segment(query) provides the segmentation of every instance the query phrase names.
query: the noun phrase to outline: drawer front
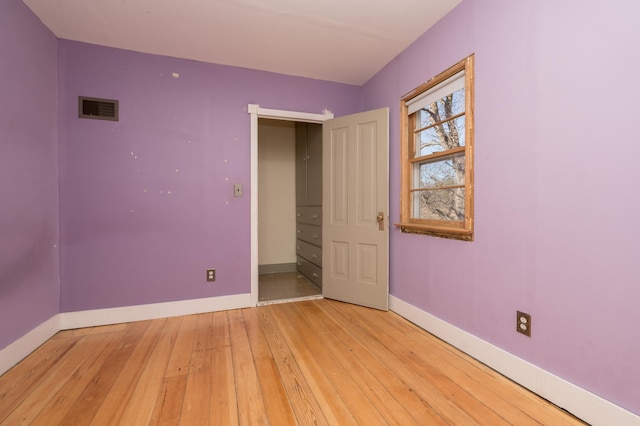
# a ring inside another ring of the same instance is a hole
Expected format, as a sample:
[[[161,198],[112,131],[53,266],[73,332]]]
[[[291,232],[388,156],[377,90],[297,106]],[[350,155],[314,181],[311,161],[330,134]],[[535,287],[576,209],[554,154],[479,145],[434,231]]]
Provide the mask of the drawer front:
[[[317,225],[322,225],[322,206],[314,206],[312,207],[304,206],[302,207],[297,207],[296,212],[296,221],[302,223]]]
[[[297,268],[300,273],[306,277],[312,282],[321,288],[322,286],[322,269],[303,258],[298,256],[297,261]]]
[[[322,246],[322,228],[319,226],[299,223],[296,224],[297,234],[297,238],[317,246]]]
[[[304,258],[309,261],[321,267],[322,265],[322,248],[313,245],[301,240],[296,240],[296,247],[297,255]]]

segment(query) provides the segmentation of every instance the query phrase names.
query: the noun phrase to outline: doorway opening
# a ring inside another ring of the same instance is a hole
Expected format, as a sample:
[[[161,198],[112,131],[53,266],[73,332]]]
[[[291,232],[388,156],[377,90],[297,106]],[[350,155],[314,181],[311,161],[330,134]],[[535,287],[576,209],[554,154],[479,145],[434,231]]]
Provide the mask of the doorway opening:
[[[322,276],[321,271],[322,250],[321,245],[322,191],[322,124],[259,118],[258,123],[258,294],[258,304],[274,303],[285,300],[302,300],[321,297]]]
[[[311,123],[322,123],[321,152],[322,206],[316,211],[314,206],[296,207],[296,239],[310,242],[317,241],[326,274],[319,273],[323,297],[383,310],[387,310],[389,302],[388,258],[389,248],[389,197],[388,188],[389,108],[384,108],[347,115],[334,119],[332,113],[318,114],[298,113],[263,109],[256,105],[249,105],[248,110],[251,116],[251,302],[257,305],[259,289],[258,268],[258,118],[270,118]],[[308,225],[322,224],[321,232],[312,233],[302,239],[299,233],[307,234]]]
[[[292,262],[276,260],[283,254],[266,251],[260,252],[264,247],[259,236],[261,227],[259,218],[265,214],[260,210],[259,155],[259,136],[260,124],[269,123],[275,133],[289,133],[295,135],[295,129],[296,123],[321,123],[334,117],[332,113],[326,110],[323,114],[306,113],[266,109],[250,104],[247,111],[251,114],[251,189],[251,255],[251,304],[256,305],[261,304],[276,303],[289,298],[285,295],[280,298],[277,294],[285,294],[287,286],[293,288],[297,287],[302,288],[306,286],[298,280],[299,273],[295,269],[298,265],[297,258]],[[290,181],[289,204],[293,202],[293,211],[288,212],[293,224],[289,230],[279,236],[276,229],[266,229],[265,235],[276,234],[274,241],[270,241],[277,246],[281,242],[283,247],[290,245],[295,254],[297,230],[295,224],[297,215],[295,203],[295,176]],[[264,283],[270,280],[280,283],[274,286],[276,295],[266,296],[269,300],[260,301],[260,279],[261,275]],[[313,298],[322,297],[321,292],[312,285],[305,290],[300,290],[297,296],[292,297]],[[282,152],[287,150],[280,146],[280,153],[275,155],[291,156],[296,151]],[[289,177],[292,169],[295,175],[295,163],[288,169]],[[302,294],[306,291],[315,293],[306,296]],[[278,277],[280,273],[289,274],[289,278],[282,275]],[[264,242],[270,244],[268,236]],[[290,236],[286,236],[286,232],[291,232]],[[285,268],[285,272],[277,270]],[[275,121],[283,122],[276,125]],[[269,225],[262,224],[262,228]],[[293,271],[286,271],[286,269],[293,269]],[[277,256],[270,257],[273,253]],[[286,259],[285,256],[278,259]],[[293,145],[295,150],[295,139]],[[285,176],[287,169],[285,165]]]

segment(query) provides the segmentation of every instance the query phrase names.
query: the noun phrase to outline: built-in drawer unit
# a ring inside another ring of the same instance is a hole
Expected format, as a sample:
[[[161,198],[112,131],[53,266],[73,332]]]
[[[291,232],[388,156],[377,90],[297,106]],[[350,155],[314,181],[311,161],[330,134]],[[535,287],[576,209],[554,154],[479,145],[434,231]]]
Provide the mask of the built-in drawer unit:
[[[308,243],[301,240],[296,240],[296,249],[297,255],[302,257],[317,265],[318,266],[322,266],[322,248]]]
[[[296,238],[305,241],[318,246],[322,246],[322,230],[321,226],[307,224],[301,223],[297,223],[296,227],[297,231]]]
[[[319,287],[322,288],[322,269],[316,265],[305,259],[299,256],[297,258],[297,270]]]
[[[295,123],[295,169],[296,237],[297,271],[311,282],[322,288],[322,200],[322,164],[323,150],[322,125],[313,123]]]
[[[303,223],[315,225],[322,225],[322,206],[311,206],[313,207],[305,206],[299,206],[296,210],[296,222]]]

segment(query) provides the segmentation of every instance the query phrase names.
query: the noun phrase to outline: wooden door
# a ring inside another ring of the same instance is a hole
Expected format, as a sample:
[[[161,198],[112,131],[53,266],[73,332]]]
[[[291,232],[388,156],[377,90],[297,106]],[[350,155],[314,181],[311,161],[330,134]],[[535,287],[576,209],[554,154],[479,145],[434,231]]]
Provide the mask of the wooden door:
[[[384,310],[388,309],[388,153],[388,108],[386,108],[327,120],[323,125],[323,291],[324,297]]]

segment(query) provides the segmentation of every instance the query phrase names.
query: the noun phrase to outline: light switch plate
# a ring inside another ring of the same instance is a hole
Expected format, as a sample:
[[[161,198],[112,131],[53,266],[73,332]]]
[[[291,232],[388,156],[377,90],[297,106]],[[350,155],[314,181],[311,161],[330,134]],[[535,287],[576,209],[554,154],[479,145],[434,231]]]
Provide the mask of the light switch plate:
[[[237,197],[242,197],[243,195],[243,189],[242,184],[234,184],[234,196]]]

